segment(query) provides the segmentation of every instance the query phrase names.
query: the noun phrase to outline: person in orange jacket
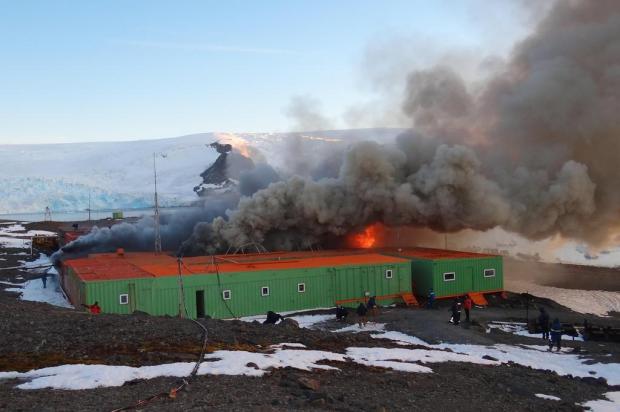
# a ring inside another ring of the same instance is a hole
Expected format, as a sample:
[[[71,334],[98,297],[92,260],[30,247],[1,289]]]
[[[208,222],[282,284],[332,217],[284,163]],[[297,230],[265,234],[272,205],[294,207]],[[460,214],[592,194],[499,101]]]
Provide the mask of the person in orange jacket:
[[[463,306],[466,316],[466,322],[470,322],[470,311],[472,307],[472,301],[468,294],[467,296],[466,294],[463,304]]]

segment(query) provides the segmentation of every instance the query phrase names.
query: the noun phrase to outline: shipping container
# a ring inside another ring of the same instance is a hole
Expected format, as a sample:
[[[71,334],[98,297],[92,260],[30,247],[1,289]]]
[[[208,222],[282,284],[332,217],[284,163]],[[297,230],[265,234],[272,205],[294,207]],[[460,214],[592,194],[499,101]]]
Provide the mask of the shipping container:
[[[474,293],[489,293],[503,291],[503,261],[501,256],[486,254],[426,248],[383,249],[381,253],[411,259],[412,285],[415,295],[426,297],[432,287],[438,299]]]
[[[268,311],[284,312],[318,308],[330,308],[337,304],[353,306],[375,294],[380,304],[402,303],[402,294],[411,294],[411,266],[409,260],[377,253],[329,252],[268,253],[264,254],[216,256],[186,258],[179,262],[174,258],[165,254],[139,253],[125,253],[120,251],[115,254],[101,254],[65,261],[62,274],[64,288],[74,305],[91,304],[97,301],[103,312],[126,314],[140,311],[155,315],[178,315],[180,311],[192,318],[202,317],[225,318],[264,314]]]

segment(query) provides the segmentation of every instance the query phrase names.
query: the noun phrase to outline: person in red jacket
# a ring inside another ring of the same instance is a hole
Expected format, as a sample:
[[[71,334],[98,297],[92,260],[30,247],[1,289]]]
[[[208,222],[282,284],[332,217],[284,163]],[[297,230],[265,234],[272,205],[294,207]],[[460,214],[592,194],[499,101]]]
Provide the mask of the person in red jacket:
[[[466,316],[466,322],[470,322],[470,311],[472,307],[472,301],[468,294],[467,296],[466,294],[463,304],[463,306]]]
[[[97,300],[93,305],[89,305],[83,304],[81,305],[88,309],[91,314],[99,314],[101,313],[101,309],[99,305]]]

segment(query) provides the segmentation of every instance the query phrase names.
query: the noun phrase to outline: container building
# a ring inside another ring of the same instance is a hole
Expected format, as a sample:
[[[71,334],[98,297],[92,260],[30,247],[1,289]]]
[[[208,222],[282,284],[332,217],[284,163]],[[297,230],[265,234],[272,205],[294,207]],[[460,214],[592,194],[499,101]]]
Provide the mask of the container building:
[[[475,303],[486,304],[483,294],[503,291],[503,261],[501,256],[468,252],[426,248],[401,248],[397,249],[383,249],[382,253],[405,258],[411,260],[412,285],[414,293],[420,296],[427,296],[431,287],[434,291],[437,298],[446,298],[470,294]]]
[[[65,260],[61,276],[61,283],[71,302],[76,306],[98,302],[103,312],[125,314],[141,311],[154,315],[179,315],[180,311],[193,318],[200,317],[227,318],[263,314],[270,310],[278,312],[330,307],[339,304],[353,306],[375,294],[382,305],[412,299],[411,278],[411,263],[410,259],[372,252],[366,253],[340,251],[283,253],[192,257],[180,260],[165,254],[141,253],[126,253],[120,250],[116,253],[91,255],[84,258]]]

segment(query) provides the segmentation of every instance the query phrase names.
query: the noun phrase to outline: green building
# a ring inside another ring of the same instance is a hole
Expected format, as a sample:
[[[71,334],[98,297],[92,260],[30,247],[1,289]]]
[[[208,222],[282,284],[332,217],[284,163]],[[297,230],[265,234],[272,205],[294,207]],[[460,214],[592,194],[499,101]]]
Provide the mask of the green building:
[[[503,261],[501,256],[448,250],[424,248],[405,248],[401,249],[391,249],[385,252],[391,255],[406,258],[411,261],[412,285],[414,293],[420,296],[427,296],[431,287],[434,291],[437,298],[445,298],[459,296],[466,294],[477,295],[503,291]],[[475,302],[477,296],[473,296]],[[483,297],[480,303],[484,303]]]
[[[333,307],[337,304],[353,306],[374,294],[381,305],[404,301],[403,295],[411,296],[411,263],[407,259],[375,253],[322,253],[310,252],[191,257],[179,262],[173,257],[164,254],[142,253],[125,253],[120,249],[116,254],[95,254],[85,258],[65,260],[60,282],[73,305],[91,304],[97,301],[103,312],[125,314],[141,311],[154,315],[178,315],[181,310],[193,318],[200,317],[227,318],[263,314],[270,310],[280,312]]]

